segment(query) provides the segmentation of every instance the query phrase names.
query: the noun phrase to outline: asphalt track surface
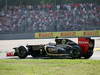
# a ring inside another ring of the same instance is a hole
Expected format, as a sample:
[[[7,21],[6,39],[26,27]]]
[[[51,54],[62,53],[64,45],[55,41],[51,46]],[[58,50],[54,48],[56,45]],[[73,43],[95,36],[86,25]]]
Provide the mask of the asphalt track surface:
[[[91,58],[89,58],[89,60],[100,60],[100,51],[94,51],[94,53]],[[49,57],[37,57],[37,58],[33,58],[32,56],[28,56],[26,59],[52,59],[52,58]],[[0,59],[20,59],[17,56],[10,56],[10,57],[6,57],[4,56],[4,57],[0,57]],[[53,58],[53,59],[67,59],[67,58]],[[69,59],[69,58],[68,59]]]
[[[54,39],[49,39],[51,40],[47,39],[49,40],[44,40],[46,41],[42,40],[43,41],[39,40],[39,43],[38,40],[33,40],[35,41],[31,40],[0,40],[0,59],[20,59],[16,56],[8,57],[7,58],[5,53],[8,51],[13,51],[12,48],[18,46],[22,45],[26,46],[28,44],[34,44],[34,41],[36,45],[37,42],[40,44],[42,43],[43,44],[50,42],[54,42]],[[90,59],[88,60],[100,60],[100,38],[95,38],[95,46],[94,53]],[[29,56],[25,59],[35,59],[33,58],[30,56]],[[34,58],[37,59],[47,59],[45,58]],[[76,41],[77,42],[75,38],[74,41]],[[33,41],[33,42],[32,43],[32,41]]]
[[[94,53],[91,58],[88,59],[90,60],[100,60],[100,51],[94,51]],[[4,56],[0,57],[0,59],[19,59],[18,56],[13,56],[5,57],[7,56]],[[40,57],[34,58],[31,56],[29,56],[25,59],[53,59],[49,57]],[[70,59],[68,58],[52,58],[55,59]]]
[[[94,53],[90,59],[91,60],[100,60],[100,51],[94,51]]]

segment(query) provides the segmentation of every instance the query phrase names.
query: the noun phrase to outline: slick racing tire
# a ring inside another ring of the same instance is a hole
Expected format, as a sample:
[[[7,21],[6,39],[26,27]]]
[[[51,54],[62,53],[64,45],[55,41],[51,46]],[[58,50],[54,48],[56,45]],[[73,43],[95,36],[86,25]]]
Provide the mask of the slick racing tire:
[[[93,54],[93,50],[88,50],[90,51],[86,54],[84,56],[85,59],[89,59]]]
[[[24,46],[20,46],[19,48],[18,46],[18,57],[21,59],[23,59],[27,57],[28,53],[25,47]]]
[[[72,48],[72,52],[71,55],[72,59],[78,59],[82,57],[80,57],[81,53],[81,48],[79,46],[75,46]]]
[[[94,40],[91,40],[89,43],[89,47],[90,47],[88,51],[84,56],[85,59],[89,59],[93,54],[94,42]]]

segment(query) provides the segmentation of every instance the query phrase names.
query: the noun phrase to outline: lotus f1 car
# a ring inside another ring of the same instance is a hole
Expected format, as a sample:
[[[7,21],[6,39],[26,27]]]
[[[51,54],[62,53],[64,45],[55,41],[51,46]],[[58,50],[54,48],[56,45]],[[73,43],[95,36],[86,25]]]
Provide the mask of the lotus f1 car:
[[[71,40],[64,38],[57,38],[55,39],[55,43],[50,43],[43,45],[45,44],[41,45],[29,45],[25,46],[28,48],[26,48],[23,46],[13,48],[15,49],[15,51],[14,55],[17,56],[22,59],[28,57],[26,56],[31,55],[33,57],[68,57],[76,59],[77,58],[82,58],[82,57],[87,59],[91,57],[93,54],[94,44],[94,40],[90,38],[86,38],[82,37],[80,38],[78,38],[78,44],[74,42]]]

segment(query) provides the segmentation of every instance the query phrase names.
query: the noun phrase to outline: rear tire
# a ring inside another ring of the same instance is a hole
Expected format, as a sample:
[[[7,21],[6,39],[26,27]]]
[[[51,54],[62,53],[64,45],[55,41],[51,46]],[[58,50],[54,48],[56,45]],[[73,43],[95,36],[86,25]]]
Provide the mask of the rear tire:
[[[87,54],[84,55],[85,60],[86,59],[89,59],[93,54],[94,42],[94,40],[91,40],[89,43],[89,47],[90,47],[87,53]]]
[[[80,54],[81,56],[81,48],[78,46],[74,46],[72,49],[72,54],[71,55],[72,59],[77,59],[81,58]]]
[[[17,53],[19,58],[22,59],[26,58],[28,54],[28,53],[25,47],[24,46],[20,46],[19,48],[18,46],[18,53]]]
[[[85,59],[89,59],[93,54],[93,50],[91,50],[86,54],[84,56]]]

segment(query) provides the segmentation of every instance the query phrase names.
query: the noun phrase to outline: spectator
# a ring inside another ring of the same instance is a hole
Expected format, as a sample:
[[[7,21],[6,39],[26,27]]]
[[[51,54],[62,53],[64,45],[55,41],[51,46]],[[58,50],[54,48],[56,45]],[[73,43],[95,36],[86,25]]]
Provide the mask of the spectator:
[[[16,6],[12,7],[10,6],[7,11],[3,10],[0,11],[0,32],[46,32],[51,31],[49,32],[54,31],[70,31],[87,30],[95,30],[100,29],[100,9],[99,11],[100,7],[100,6],[96,4],[92,3],[86,3],[84,4],[81,3],[77,4],[71,4],[57,5],[56,7],[52,5],[46,4],[48,5],[37,5],[37,8],[34,8],[36,7],[30,5],[25,7],[21,7],[20,5],[20,7]],[[55,9],[56,8],[58,9]]]

